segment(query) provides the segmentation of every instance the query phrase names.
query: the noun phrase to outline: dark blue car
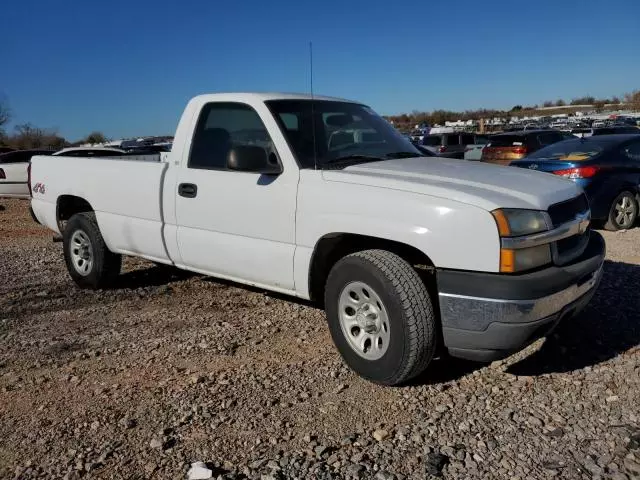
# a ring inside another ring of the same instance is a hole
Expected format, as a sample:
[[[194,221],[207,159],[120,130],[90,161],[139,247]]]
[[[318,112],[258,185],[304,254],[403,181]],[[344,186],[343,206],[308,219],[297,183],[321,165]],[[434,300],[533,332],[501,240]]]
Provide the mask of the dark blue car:
[[[612,230],[628,229],[634,225],[638,217],[640,194],[640,135],[626,134],[622,135],[608,135],[571,139],[553,144],[539,150],[524,159],[512,162],[511,166],[531,169],[566,177],[581,185],[586,193],[590,203],[593,219],[604,223],[605,228]]]

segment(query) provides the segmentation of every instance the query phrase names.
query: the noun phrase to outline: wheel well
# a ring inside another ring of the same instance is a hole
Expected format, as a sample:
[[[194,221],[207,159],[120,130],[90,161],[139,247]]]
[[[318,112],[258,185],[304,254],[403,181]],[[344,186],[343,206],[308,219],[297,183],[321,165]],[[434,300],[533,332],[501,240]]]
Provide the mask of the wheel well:
[[[63,231],[67,221],[75,214],[83,212],[89,212],[93,211],[93,207],[83,198],[71,195],[63,195],[58,198],[57,203],[56,215],[58,227],[61,233]]]
[[[336,233],[323,236],[316,245],[310,265],[309,282],[309,291],[311,300],[321,306],[324,302],[324,291],[326,280],[333,266],[343,257],[362,250],[377,249],[389,251],[401,257],[413,266],[419,273],[437,304],[437,294],[434,264],[428,256],[416,248],[399,242],[363,235],[344,233]]]

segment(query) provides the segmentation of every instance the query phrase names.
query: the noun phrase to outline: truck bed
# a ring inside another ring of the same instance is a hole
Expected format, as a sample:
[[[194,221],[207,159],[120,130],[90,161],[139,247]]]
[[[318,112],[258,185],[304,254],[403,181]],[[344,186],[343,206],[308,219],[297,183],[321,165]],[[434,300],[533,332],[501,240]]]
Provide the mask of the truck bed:
[[[125,157],[95,157],[89,158],[58,156],[54,157],[33,156],[31,185],[43,184],[44,190],[38,188],[33,190],[33,205],[39,221],[55,231],[59,231],[57,224],[57,203],[60,196],[78,197],[88,202],[93,209],[107,245],[114,252],[139,255],[157,261],[169,261],[163,242],[162,231],[164,219],[162,202],[163,180],[168,164],[161,160],[161,155],[133,155]]]

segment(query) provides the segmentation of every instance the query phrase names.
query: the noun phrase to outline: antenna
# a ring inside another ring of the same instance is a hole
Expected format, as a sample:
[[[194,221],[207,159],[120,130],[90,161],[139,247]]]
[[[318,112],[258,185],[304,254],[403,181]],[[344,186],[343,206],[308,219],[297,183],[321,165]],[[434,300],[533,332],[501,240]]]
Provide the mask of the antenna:
[[[314,92],[313,87],[313,47],[312,42],[309,42],[309,49],[310,69],[310,93],[313,101]]]
[[[309,44],[310,76],[310,84],[311,106],[311,113],[312,117],[311,122],[312,127],[313,149],[314,165],[314,169],[317,170],[317,160],[316,137],[315,112],[314,107],[314,100],[313,77],[313,46],[311,40]]]

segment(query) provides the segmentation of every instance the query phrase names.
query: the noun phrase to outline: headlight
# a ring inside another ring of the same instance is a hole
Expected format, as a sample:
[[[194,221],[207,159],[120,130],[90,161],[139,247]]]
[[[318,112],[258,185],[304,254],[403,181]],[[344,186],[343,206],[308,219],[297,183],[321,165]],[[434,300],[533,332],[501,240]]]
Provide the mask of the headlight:
[[[500,271],[504,273],[511,273],[525,271],[551,263],[552,258],[551,253],[551,249],[549,244],[523,249],[501,249],[500,254]]]
[[[519,236],[549,230],[544,213],[540,211],[517,209],[499,209],[492,212],[497,224],[499,232],[501,237]]]
[[[497,225],[500,237],[515,237],[543,232],[549,229],[544,212],[531,210],[515,209],[499,209],[492,212]],[[500,248],[500,272],[513,273],[528,270],[551,263],[551,248],[549,244],[534,247],[521,249],[510,249]]]

